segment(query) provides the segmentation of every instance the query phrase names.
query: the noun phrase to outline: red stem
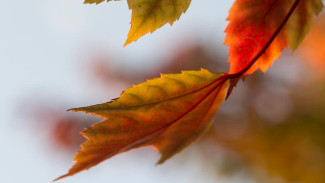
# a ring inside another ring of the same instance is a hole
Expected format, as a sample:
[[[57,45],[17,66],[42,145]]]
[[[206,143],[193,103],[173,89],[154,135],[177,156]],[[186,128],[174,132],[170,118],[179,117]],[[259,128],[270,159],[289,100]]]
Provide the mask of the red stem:
[[[240,71],[236,73],[232,74],[225,74],[225,78],[230,79],[234,79],[240,77],[246,73],[256,62],[265,52],[274,40],[278,35],[285,25],[298,5],[301,0],[296,0],[288,13],[280,25],[268,41],[265,45],[262,50],[260,50],[258,54],[253,58],[247,66]]]

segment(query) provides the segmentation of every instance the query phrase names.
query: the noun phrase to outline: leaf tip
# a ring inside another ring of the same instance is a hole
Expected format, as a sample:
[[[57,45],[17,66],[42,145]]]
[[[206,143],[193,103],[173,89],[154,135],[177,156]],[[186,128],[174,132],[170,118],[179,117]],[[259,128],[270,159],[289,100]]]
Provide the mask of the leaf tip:
[[[156,163],[155,165],[157,166],[163,164],[167,159],[162,156]]]
[[[239,76],[239,78],[231,79],[230,81],[230,85],[225,99],[227,100],[232,92],[234,87],[236,87],[238,82],[239,82],[240,78]]]
[[[131,43],[136,41],[139,39],[137,38],[133,38],[136,36],[131,35],[131,32],[129,32],[128,36],[123,46],[124,47],[125,47]]]
[[[78,108],[73,108],[66,110],[68,111],[71,112],[69,111],[75,112],[79,112]]]
[[[131,42],[127,40],[126,41],[123,46],[123,48],[130,44]]]
[[[71,176],[69,174],[65,174],[53,180],[52,182],[55,182],[66,177]]]

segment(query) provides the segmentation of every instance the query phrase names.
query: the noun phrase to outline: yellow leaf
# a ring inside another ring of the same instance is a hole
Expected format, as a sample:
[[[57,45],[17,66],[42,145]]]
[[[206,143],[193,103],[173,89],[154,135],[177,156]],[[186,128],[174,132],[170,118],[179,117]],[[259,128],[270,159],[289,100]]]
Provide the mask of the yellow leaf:
[[[132,42],[137,40],[142,36],[148,33],[152,33],[153,32],[167,23],[171,25],[177,20],[179,19],[182,14],[186,12],[192,0],[127,0],[129,8],[132,10],[131,27],[129,32],[128,37],[124,45],[125,46]]]
[[[203,69],[200,71],[185,71],[180,74],[171,74],[161,75],[161,78],[150,80],[126,90],[121,94],[120,98],[110,102],[81,108],[71,109],[71,111],[75,111],[89,113],[104,118],[105,120],[93,125],[82,132],[88,140],[81,145],[82,149],[77,153],[74,159],[76,162],[66,175],[61,176],[58,179],[73,175],[83,170],[86,170],[111,157],[119,153],[135,148],[152,145],[161,153],[161,158],[158,163],[161,163],[180,151],[192,142],[208,127],[212,117],[215,112],[224,100],[228,85],[228,79],[221,74],[212,73]]]
[[[106,0],[85,0],[84,3],[85,4],[93,4],[94,3],[98,4],[103,2]],[[112,0],[107,0],[107,2],[108,2]]]

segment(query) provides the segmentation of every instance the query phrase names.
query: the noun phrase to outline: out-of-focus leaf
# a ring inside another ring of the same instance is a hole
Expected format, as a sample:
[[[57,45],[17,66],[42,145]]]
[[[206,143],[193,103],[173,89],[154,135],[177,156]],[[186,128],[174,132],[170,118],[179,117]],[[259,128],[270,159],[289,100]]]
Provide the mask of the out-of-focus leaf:
[[[229,13],[228,19],[230,22],[227,27],[226,30],[225,44],[230,47],[229,52],[230,73],[235,73],[246,67],[249,63],[266,44],[280,25],[295,2],[295,0],[288,0],[284,1],[274,0],[237,0],[233,5]],[[321,0],[300,0],[299,4],[282,30],[262,56],[257,61],[245,74],[250,74],[260,69],[264,72],[269,68],[275,59],[278,59],[283,49],[288,46],[293,50],[295,50],[309,31],[313,22],[313,17],[320,12],[323,7],[323,4]]]
[[[325,42],[325,23],[324,18],[325,20],[325,15],[323,12],[323,14],[319,16],[321,17],[315,21],[315,23],[310,32],[307,36],[298,50],[299,52],[299,56],[300,56],[312,67],[313,73],[316,73],[318,77],[325,77],[325,47],[324,48]]]
[[[325,107],[325,99],[323,95],[325,91],[324,83],[324,79],[310,83],[300,79],[300,83],[293,86],[286,85],[286,87],[291,88],[290,92],[284,95],[291,99],[280,102],[284,93],[281,90],[273,91],[278,85],[274,83],[269,84],[274,88],[268,90],[273,93],[266,94],[260,83],[266,83],[262,80],[251,82],[247,81],[248,86],[257,88],[254,93],[248,95],[244,95],[245,99],[241,106],[238,102],[237,105],[244,109],[244,116],[239,118],[226,112],[219,116],[215,122],[214,130],[210,135],[215,138],[215,142],[223,148],[227,149],[227,155],[231,160],[236,162],[233,168],[238,168],[236,173],[246,172],[250,176],[256,180],[253,182],[267,182],[271,183],[276,182],[290,183],[294,182],[305,183],[320,183],[325,182],[325,141],[325,113],[323,112]],[[283,116],[276,121],[274,117],[262,115],[267,113],[281,116],[279,109],[283,109],[287,110]],[[251,107],[257,102],[263,103],[269,107],[262,108],[258,105]],[[268,101],[261,102],[261,94],[266,98],[273,97]],[[274,106],[270,105],[270,101],[276,101]],[[283,108],[284,103],[289,103],[289,106]],[[278,83],[283,82],[276,76]],[[313,88],[307,91],[306,88]],[[271,77],[269,75],[263,78]],[[209,135],[204,136],[209,138]]]
[[[161,153],[161,158],[158,163],[162,163],[169,158],[180,151],[196,139],[209,125],[209,123],[215,112],[224,100],[228,85],[228,80],[220,74],[212,73],[203,69],[200,71],[185,71],[180,74],[171,74],[161,75],[161,78],[153,79],[132,87],[124,91],[119,99],[107,103],[86,107],[71,109],[73,111],[89,113],[105,118],[105,120],[94,125],[82,132],[88,140],[80,146],[83,148],[76,154],[75,159],[76,163],[67,174],[62,176],[58,179],[75,174],[83,170],[88,169],[109,158],[119,153],[127,151],[134,148],[152,145]]]
[[[261,128],[251,127],[240,138],[232,139],[225,137],[218,136],[216,140],[220,144],[230,150],[235,152],[242,158],[249,169],[258,175],[259,172],[254,172],[254,167],[255,168],[260,168],[270,174],[265,178],[269,179],[273,176],[279,176],[287,182],[316,183],[320,183],[325,181],[325,177],[323,173],[325,169],[325,144],[323,132],[325,128],[325,126],[323,122],[313,119],[305,119],[291,118],[283,123],[272,126],[264,126]],[[265,181],[257,181],[261,183]]]

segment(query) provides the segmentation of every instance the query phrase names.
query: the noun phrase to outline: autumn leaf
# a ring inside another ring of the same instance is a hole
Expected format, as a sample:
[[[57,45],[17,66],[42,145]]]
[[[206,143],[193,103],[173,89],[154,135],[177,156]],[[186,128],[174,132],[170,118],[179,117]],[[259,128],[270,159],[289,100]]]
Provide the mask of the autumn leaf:
[[[245,74],[250,74],[260,69],[264,72],[270,67],[275,59],[279,59],[282,50],[288,46],[294,51],[302,41],[310,29],[313,22],[313,17],[319,13],[323,7],[322,0],[302,0],[298,1],[294,0],[288,0],[284,1],[276,0],[236,0],[229,12],[228,20],[230,21],[225,31],[226,33],[225,44],[229,46],[229,53],[230,73],[237,73],[247,66],[254,57],[263,49],[274,33],[281,24],[294,4],[299,3],[279,34],[273,41],[262,56],[260,56],[253,66]]]
[[[85,0],[84,3],[85,4],[94,4],[94,3],[98,4],[103,2],[106,0]],[[107,0],[107,2],[111,1],[112,0]]]
[[[152,33],[163,26],[168,23],[171,25],[177,20],[179,19],[182,14],[186,12],[192,0],[127,0],[128,5],[132,12],[131,23],[131,28],[128,34],[127,40],[124,45],[125,46],[137,40],[144,35],[148,33]],[[85,0],[84,3],[87,4],[91,4],[95,3],[98,4],[103,2],[106,0]],[[112,0],[107,0],[108,2]]]
[[[76,162],[66,175],[61,176],[58,179],[73,175],[83,170],[86,170],[111,157],[119,153],[135,148],[152,145],[161,153],[161,158],[157,163],[162,163],[169,158],[180,151],[191,143],[208,127],[215,112],[224,100],[228,86],[228,79],[222,74],[218,74],[212,73],[207,70],[201,69],[201,71],[185,71],[180,74],[171,74],[161,75],[161,78],[150,80],[126,90],[121,94],[120,98],[110,102],[82,108],[70,109],[73,111],[89,113],[106,119],[86,129],[82,133],[88,140],[81,145],[82,149],[77,153],[74,159]]]
[[[171,25],[177,20],[179,19],[182,14],[186,12],[192,0],[132,0],[127,0],[129,8],[132,10],[131,27],[129,32],[128,37],[124,45],[125,46],[132,42],[137,40],[142,36],[148,33],[152,33],[159,28],[168,23]]]

